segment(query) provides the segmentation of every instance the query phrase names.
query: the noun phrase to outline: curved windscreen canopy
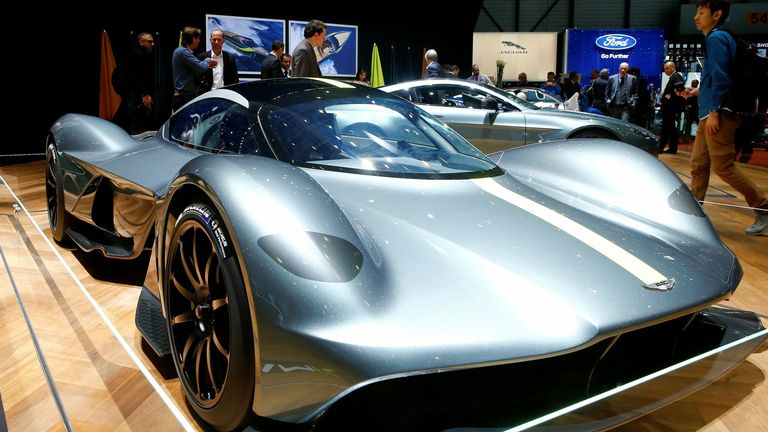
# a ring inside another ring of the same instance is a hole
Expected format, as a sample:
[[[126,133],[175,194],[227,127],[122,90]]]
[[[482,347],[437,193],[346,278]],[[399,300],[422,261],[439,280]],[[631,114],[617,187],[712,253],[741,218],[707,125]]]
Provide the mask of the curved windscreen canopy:
[[[390,96],[337,89],[313,89],[280,97],[261,107],[258,114],[266,136],[280,158],[294,164],[307,167],[367,174],[406,177],[475,177],[500,174],[500,169],[463,138],[422,110],[407,102]]]

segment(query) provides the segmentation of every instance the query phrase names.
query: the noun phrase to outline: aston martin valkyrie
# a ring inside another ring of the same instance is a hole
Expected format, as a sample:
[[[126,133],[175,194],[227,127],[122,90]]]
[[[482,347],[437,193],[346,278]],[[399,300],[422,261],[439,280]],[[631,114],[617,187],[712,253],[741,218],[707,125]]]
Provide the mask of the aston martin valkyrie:
[[[172,357],[186,401],[199,419],[217,430],[235,430],[248,423],[332,430],[438,430],[459,426],[509,427],[629,383],[763,329],[755,314],[710,307],[734,293],[743,272],[735,256],[722,242],[684,183],[653,156],[632,146],[595,138],[556,141],[485,155],[443,123],[411,102],[377,90],[324,79],[286,79],[244,83],[208,92],[179,109],[154,135],[130,136],[113,123],[85,115],[68,114],[54,122],[47,140],[46,192],[51,235],[59,243],[122,261],[151,256],[136,314],[137,327],[158,355]],[[722,358],[675,392],[691,391],[744,359],[764,339],[762,335],[738,353]],[[655,393],[652,402],[621,414],[611,424],[653,409],[668,399]]]

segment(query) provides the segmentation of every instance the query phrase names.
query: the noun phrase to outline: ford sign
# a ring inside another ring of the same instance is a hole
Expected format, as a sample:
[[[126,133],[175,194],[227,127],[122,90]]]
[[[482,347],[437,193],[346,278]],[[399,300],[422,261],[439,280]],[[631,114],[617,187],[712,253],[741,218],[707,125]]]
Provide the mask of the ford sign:
[[[596,45],[601,48],[611,50],[622,50],[629,49],[635,46],[637,42],[635,38],[629,35],[619,34],[609,34],[598,37],[595,41]]]

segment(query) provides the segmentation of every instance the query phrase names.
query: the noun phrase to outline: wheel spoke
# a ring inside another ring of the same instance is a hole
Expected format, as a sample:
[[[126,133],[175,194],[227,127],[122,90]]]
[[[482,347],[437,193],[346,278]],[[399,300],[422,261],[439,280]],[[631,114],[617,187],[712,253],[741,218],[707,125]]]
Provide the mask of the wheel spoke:
[[[197,277],[195,280],[197,282],[196,291],[200,291],[199,290],[200,285],[204,283],[203,277],[200,273],[201,266],[198,260],[198,244],[197,235],[199,230],[195,229],[193,232],[193,249],[192,253],[193,259],[193,263],[194,267]],[[203,298],[199,300],[204,300]]]
[[[172,325],[176,325],[186,323],[193,321],[194,317],[193,313],[192,311],[188,311],[181,314],[177,315],[172,318]]]
[[[218,395],[219,389],[223,387],[223,382],[221,387],[214,376],[213,364],[211,348],[210,337],[206,342],[206,348],[207,364],[208,374],[211,384],[212,389],[215,394]]]
[[[48,172],[50,179],[55,179],[55,157],[53,151],[51,151],[51,155],[48,159],[48,165],[47,163]]]
[[[192,332],[188,337],[183,349],[181,357],[182,364],[186,364],[188,359],[190,355],[190,351],[193,347],[196,338],[194,334]]]
[[[188,300],[193,303],[195,302],[195,297],[193,293],[188,290],[180,283],[178,281],[173,273],[171,272],[170,277],[175,289],[179,293]]]
[[[211,253],[206,262],[205,267],[205,271],[204,284],[209,287],[210,287],[209,275],[210,275],[211,268],[214,262],[214,258],[216,257],[215,253]]]
[[[195,379],[197,380],[198,386],[197,384],[198,389],[197,394],[201,395],[202,388],[201,381],[202,383],[201,368],[203,348],[202,345],[206,342],[201,339],[195,348]]]
[[[191,356],[190,350],[197,348],[192,346],[195,345],[196,338],[194,334],[190,334],[184,347],[183,352],[181,359],[181,370],[186,371],[188,376],[192,366],[189,362]],[[195,385],[195,393],[199,395],[199,381],[197,381],[197,376],[195,376],[195,383],[189,383]]]
[[[51,229],[55,230],[57,223],[57,207],[59,204],[57,201],[57,187],[55,173],[55,160],[52,152],[51,155],[48,159],[46,178],[46,198],[49,220]]]
[[[228,305],[228,300],[225,296],[225,298],[218,299],[214,299],[212,302],[212,307],[214,311],[215,311],[220,308]]]
[[[190,283],[194,285],[193,288],[196,292],[199,285],[199,280],[196,280],[192,274],[188,266],[187,260],[185,259],[184,242],[180,240],[179,244],[179,248],[177,254],[178,258],[181,262],[184,270]],[[194,238],[193,241],[193,254],[195,249],[194,242]]]
[[[214,330],[212,333],[212,338],[214,342],[214,344],[217,350],[229,361],[229,353],[227,349],[223,347],[218,337],[217,333],[214,328]]]

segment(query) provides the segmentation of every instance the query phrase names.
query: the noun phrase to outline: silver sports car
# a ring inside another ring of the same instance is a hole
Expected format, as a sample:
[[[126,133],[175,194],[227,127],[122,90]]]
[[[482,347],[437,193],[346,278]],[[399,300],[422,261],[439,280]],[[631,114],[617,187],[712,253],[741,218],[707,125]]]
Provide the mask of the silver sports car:
[[[622,141],[654,155],[658,153],[658,139],[655,134],[641,127],[606,116],[575,111],[542,109],[529,101],[522,100],[496,87],[472,81],[449,79],[431,79],[406,82],[380,88],[386,92],[395,94],[420,106],[434,116],[443,121],[485,153],[490,153],[528,144],[575,138],[604,138]]]
[[[733,253],[725,247],[686,186],[657,159],[633,147],[606,140],[572,140],[528,146],[486,156],[437,119],[415,105],[387,93],[328,80],[299,78],[245,83],[205,93],[176,112],[153,137],[132,137],[108,121],[83,115],[66,114],[52,125],[47,143],[46,190],[51,231],[55,241],[122,261],[151,256],[136,314],[137,327],[160,356],[172,356],[183,392],[198,418],[218,430],[232,430],[254,422],[263,427],[291,425],[328,430],[438,430],[458,426],[513,426],[589,397],[603,394],[661,369],[751,335],[745,349],[718,359],[674,388],[679,397],[741,362],[766,336],[756,315],[710,307],[734,292],[743,272]],[[648,403],[605,420],[610,424],[636,416],[670,400],[661,391]]]

